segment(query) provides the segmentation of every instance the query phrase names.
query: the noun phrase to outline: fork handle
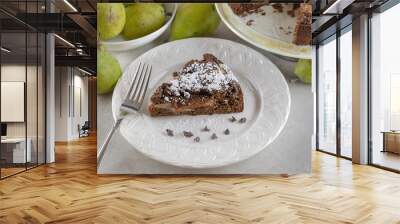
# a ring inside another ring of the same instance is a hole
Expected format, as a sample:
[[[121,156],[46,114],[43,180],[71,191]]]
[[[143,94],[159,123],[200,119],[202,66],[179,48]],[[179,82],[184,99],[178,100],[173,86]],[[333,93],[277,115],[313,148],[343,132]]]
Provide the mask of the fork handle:
[[[99,168],[101,163],[103,159],[104,154],[113,135],[115,131],[116,130],[117,130],[122,120],[122,118],[119,118],[114,124],[112,128],[109,132],[105,140],[102,145],[101,144],[100,150],[97,156],[97,168]]]

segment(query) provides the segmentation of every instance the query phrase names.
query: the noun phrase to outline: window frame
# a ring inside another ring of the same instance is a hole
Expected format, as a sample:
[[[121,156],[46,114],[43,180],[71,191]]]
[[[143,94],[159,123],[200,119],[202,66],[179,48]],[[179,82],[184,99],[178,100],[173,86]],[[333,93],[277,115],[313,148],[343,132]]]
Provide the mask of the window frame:
[[[316,151],[322,152],[328,154],[349,160],[352,160],[352,158],[342,155],[341,150],[341,119],[340,114],[341,110],[340,105],[341,101],[340,100],[341,91],[340,87],[341,83],[341,76],[340,53],[340,40],[341,36],[348,32],[351,32],[352,28],[352,23],[350,23],[343,27],[344,28],[338,29],[335,33],[324,39],[320,41],[316,45],[315,55],[316,61],[316,92],[315,96],[316,108],[316,128],[315,126],[316,134]],[[329,152],[325,150],[320,148],[319,139],[320,130],[319,129],[319,124],[320,120],[319,115],[319,111],[320,107],[319,102],[320,89],[319,84],[319,62],[320,58],[318,49],[319,49],[321,45],[331,41],[336,41],[336,62],[335,60],[336,66],[336,153]]]

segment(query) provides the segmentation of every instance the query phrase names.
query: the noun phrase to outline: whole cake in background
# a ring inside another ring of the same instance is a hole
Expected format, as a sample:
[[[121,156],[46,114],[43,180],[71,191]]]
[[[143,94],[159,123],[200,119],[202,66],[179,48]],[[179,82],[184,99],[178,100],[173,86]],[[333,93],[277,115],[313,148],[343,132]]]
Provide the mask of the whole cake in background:
[[[310,45],[312,40],[311,30],[312,16],[312,5],[308,3],[295,4],[283,3],[275,3],[271,4],[267,3],[229,3],[230,7],[235,14],[241,17],[245,17],[251,14],[257,14],[263,16],[267,13],[263,10],[263,6],[269,6],[273,8],[273,13],[284,13],[288,15],[286,16],[296,17],[296,23],[293,33],[294,37],[292,42],[297,45]],[[250,20],[246,23],[249,27],[253,24],[254,20]],[[292,33],[289,30],[288,33]]]
[[[238,112],[242,112],[244,105],[243,94],[238,80],[228,66],[211,54],[204,54],[202,60],[195,59],[187,62],[179,72],[174,72],[173,79],[163,83],[156,90],[152,96],[149,111],[151,116],[187,115],[194,115],[217,114]]]

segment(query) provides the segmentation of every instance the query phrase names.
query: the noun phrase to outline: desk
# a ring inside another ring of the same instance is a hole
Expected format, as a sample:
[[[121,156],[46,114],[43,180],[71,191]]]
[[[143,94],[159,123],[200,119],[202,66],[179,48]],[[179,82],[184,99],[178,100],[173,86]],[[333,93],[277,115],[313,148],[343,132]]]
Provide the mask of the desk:
[[[27,143],[26,152],[25,149],[25,138],[4,138],[6,139],[1,139],[1,144],[2,150],[1,154],[2,158],[6,160],[6,163],[20,163],[31,162],[31,147],[32,143],[30,138],[27,138]]]
[[[380,133],[383,133],[383,148],[382,152],[390,152],[398,154],[400,154],[400,132],[398,131],[385,131]]]

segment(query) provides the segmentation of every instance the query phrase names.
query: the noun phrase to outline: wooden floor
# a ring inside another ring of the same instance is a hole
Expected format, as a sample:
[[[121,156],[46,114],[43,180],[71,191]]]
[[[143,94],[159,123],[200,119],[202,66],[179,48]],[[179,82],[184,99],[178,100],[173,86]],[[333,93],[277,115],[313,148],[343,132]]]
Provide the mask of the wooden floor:
[[[374,163],[382,166],[391,168],[396,170],[400,170],[400,154],[397,154],[389,152],[382,152],[379,150],[375,150],[373,156],[373,161]]]
[[[16,168],[12,167],[8,168],[8,167],[6,168],[1,168],[1,177],[5,177],[21,172],[26,170],[25,167],[21,168],[23,167],[18,167]]]
[[[313,153],[313,173],[308,175],[282,176],[106,176],[96,176],[96,149],[95,138],[91,137],[81,141],[57,145],[56,163],[40,167],[4,180],[0,181],[0,223],[158,223],[214,223],[315,223],[400,223],[400,175],[372,167],[353,165],[348,161],[317,152]]]

